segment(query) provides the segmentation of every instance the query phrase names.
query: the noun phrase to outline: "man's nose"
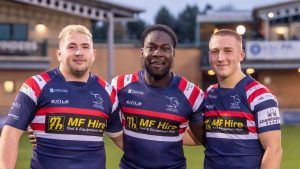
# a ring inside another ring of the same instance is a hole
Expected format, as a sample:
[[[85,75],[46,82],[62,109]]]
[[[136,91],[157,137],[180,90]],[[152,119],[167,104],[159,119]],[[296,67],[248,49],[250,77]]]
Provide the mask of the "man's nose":
[[[156,49],[153,53],[154,56],[161,56],[162,54],[162,50],[158,48],[159,49]]]
[[[223,61],[224,59],[224,52],[222,51],[221,50],[218,54],[218,61]]]

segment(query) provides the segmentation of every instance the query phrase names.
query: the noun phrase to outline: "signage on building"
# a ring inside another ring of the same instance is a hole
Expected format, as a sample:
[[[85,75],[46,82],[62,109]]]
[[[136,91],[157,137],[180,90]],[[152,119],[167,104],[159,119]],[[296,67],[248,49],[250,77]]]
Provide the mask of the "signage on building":
[[[300,60],[300,41],[247,41],[246,44],[246,59],[249,60]]]
[[[29,55],[34,53],[38,50],[38,46],[37,42],[31,41],[0,41],[0,54],[13,55]]]

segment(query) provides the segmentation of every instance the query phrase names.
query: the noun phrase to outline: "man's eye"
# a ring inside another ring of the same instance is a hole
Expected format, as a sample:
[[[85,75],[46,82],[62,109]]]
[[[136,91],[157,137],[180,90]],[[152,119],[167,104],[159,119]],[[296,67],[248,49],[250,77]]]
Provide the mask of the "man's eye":
[[[224,53],[229,54],[233,51],[231,50],[224,50]]]
[[[217,50],[213,50],[209,52],[214,55],[219,54],[219,51]]]

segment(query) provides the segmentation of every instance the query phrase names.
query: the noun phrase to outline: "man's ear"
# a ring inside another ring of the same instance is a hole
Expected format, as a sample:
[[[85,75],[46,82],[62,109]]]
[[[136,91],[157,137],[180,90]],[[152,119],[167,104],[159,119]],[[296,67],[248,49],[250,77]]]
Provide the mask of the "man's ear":
[[[240,56],[240,62],[242,62],[244,60],[245,56],[246,55],[244,50],[242,50]]]
[[[59,49],[56,51],[56,55],[59,62],[63,61],[62,60],[61,51]]]
[[[145,56],[143,55],[144,49],[143,48],[140,49],[141,57]]]

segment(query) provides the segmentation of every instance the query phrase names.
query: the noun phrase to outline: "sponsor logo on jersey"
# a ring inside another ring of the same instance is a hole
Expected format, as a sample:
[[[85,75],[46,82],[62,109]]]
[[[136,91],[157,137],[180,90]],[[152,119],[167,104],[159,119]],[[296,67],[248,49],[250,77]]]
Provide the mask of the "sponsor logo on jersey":
[[[56,113],[46,114],[46,133],[68,134],[85,135],[99,136],[103,136],[103,133],[106,126],[106,120],[103,118],[94,116],[84,115],[72,114]]]
[[[211,99],[216,99],[217,97],[217,95],[210,94],[207,96]]]
[[[140,102],[131,100],[127,100],[126,103],[126,104],[136,106],[141,106],[142,104],[141,100]]]
[[[261,127],[267,126],[275,124],[280,124],[280,118],[279,111],[277,107],[273,107],[266,109],[259,112],[258,113],[258,126]]]
[[[14,114],[9,113],[8,116],[13,118],[14,120],[18,120],[19,118],[19,116]]]
[[[247,127],[247,123],[246,119],[239,117],[217,117],[213,116],[215,117],[208,117],[204,122],[206,131],[211,132],[221,133],[234,134],[248,134],[249,132]]]
[[[13,101],[13,103],[10,110],[16,109],[20,109],[21,105],[21,104],[15,101],[14,103]]]
[[[66,93],[69,91],[66,89],[59,89],[49,88],[51,94],[52,93]]]
[[[100,94],[90,92],[90,93],[94,98],[93,104],[94,103],[93,107],[103,110],[104,109],[103,106],[103,100]]]
[[[134,89],[130,89],[129,88],[128,93],[133,94],[143,95],[145,93],[143,91],[133,90]]]
[[[205,105],[206,109],[212,110],[214,107],[214,105]]]
[[[164,96],[169,100],[169,104],[166,104],[167,108],[165,109],[168,111],[174,112],[178,112],[178,109],[177,109],[179,105],[179,102],[177,98],[175,97],[170,97]]]
[[[55,99],[53,100],[51,100],[51,104],[69,104],[70,101],[69,100]]]
[[[177,122],[165,119],[150,117],[142,115],[136,114],[135,115],[129,114],[125,114],[124,117],[126,121],[126,125],[125,128],[132,131],[151,135],[162,136],[178,136],[179,134],[179,122]]]
[[[239,99],[238,95],[234,95],[232,96],[231,94],[230,96],[233,100],[232,104],[231,102],[230,105],[230,109],[240,109],[240,105],[239,105],[241,102],[240,97]]]

